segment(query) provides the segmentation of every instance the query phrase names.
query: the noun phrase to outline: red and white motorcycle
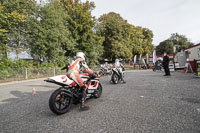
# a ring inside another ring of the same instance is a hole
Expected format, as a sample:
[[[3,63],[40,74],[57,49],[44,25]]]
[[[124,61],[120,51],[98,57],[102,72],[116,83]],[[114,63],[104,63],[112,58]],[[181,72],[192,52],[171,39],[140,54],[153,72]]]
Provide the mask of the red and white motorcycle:
[[[57,76],[51,77],[44,81],[56,84],[61,86],[61,87],[54,91],[51,95],[49,99],[49,106],[52,112],[56,114],[63,114],[70,110],[72,104],[75,104],[80,103],[81,99],[81,90],[79,85],[74,81],[70,79],[65,75],[61,75]],[[80,75],[84,82],[88,87],[87,91],[87,95],[86,99],[91,98],[93,97],[98,98],[101,96],[102,92],[102,86],[100,82],[99,83],[100,76],[89,75],[88,73],[80,73]]]

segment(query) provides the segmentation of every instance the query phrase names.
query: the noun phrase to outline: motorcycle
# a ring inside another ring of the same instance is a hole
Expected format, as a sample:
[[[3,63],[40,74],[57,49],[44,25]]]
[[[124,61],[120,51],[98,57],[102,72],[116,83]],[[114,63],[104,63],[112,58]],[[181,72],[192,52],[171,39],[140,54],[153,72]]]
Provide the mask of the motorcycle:
[[[122,75],[124,78],[124,73],[125,69],[123,68],[112,68],[112,71],[111,80],[114,84],[118,84],[121,78],[120,74],[118,69],[122,69]]]
[[[162,71],[162,63],[160,62],[156,62],[154,66],[153,65],[152,69],[154,72],[158,70]]]
[[[74,81],[70,79],[65,75],[59,75],[57,76],[51,77],[45,80],[47,82],[53,83],[61,86],[61,87],[54,91],[51,95],[49,99],[49,107],[52,112],[59,115],[68,112],[70,109],[72,104],[77,104],[81,102],[81,89],[79,85]],[[98,98],[101,96],[102,92],[102,86],[100,82],[99,83],[100,76],[89,75],[88,73],[80,73],[80,77],[81,77],[88,88],[86,93],[87,93],[86,99],[93,98],[91,97]]]
[[[112,71],[110,67],[109,66],[106,70],[102,65],[98,74],[101,76],[106,75],[111,75],[112,73]]]

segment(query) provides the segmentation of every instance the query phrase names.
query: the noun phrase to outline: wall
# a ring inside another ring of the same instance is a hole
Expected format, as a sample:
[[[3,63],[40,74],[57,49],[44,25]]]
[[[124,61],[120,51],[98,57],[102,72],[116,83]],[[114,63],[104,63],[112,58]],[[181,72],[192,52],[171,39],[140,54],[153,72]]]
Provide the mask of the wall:
[[[190,49],[185,50],[185,51],[189,51],[190,52],[189,57],[189,61],[193,61],[195,59],[196,60],[200,60],[200,45],[198,45],[198,46],[190,48]]]

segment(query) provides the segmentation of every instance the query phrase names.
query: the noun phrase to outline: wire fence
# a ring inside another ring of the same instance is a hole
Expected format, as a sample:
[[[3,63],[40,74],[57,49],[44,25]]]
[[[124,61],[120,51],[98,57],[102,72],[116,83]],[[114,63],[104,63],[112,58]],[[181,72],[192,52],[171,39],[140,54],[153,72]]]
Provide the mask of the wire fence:
[[[66,72],[64,69],[62,72],[61,68],[54,68],[44,67],[42,68],[15,68],[3,70],[0,70],[0,82],[14,81],[19,80],[31,79],[47,77],[53,76],[61,74],[65,74]]]

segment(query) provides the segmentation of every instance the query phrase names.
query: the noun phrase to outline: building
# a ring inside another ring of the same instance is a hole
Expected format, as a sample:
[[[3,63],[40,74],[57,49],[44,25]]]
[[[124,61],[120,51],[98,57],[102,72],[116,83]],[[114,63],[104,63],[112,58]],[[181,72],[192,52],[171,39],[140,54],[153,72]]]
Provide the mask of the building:
[[[194,72],[195,70],[196,61],[200,61],[200,43],[198,44],[197,44],[185,49],[187,59],[187,63],[188,61],[190,63],[193,70]]]
[[[198,44],[197,44],[185,49],[185,50],[187,57],[188,61],[200,60],[200,43]]]

